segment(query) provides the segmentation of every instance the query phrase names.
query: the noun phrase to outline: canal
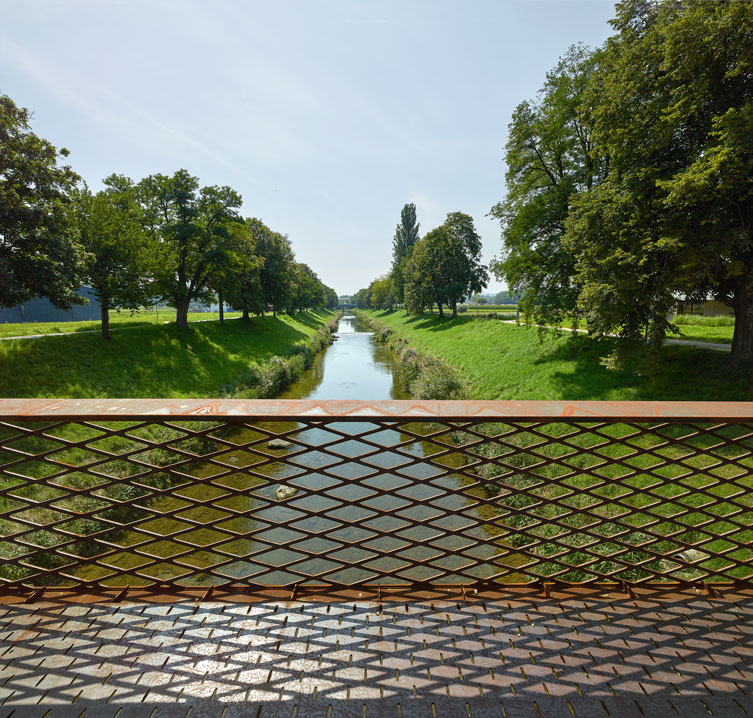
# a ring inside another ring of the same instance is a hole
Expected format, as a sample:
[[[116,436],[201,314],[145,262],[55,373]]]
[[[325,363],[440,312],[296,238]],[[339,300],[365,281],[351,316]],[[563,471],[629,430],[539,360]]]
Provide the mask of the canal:
[[[223,438],[245,447],[225,451],[211,462],[197,463],[189,474],[202,480],[150,499],[144,520],[118,539],[124,550],[107,562],[148,579],[174,580],[202,585],[240,582],[273,586],[298,582],[347,583],[379,581],[392,584],[425,581],[468,583],[470,577],[486,578],[492,567],[484,564],[462,570],[494,551],[488,544],[475,546],[472,560],[460,552],[486,535],[475,509],[462,510],[473,498],[457,492],[462,482],[443,467],[456,465],[443,446],[422,437],[420,424],[391,429],[366,421],[328,422],[326,428],[313,420],[307,423],[275,422],[256,423],[224,433]],[[361,330],[353,316],[342,317],[334,343],[316,357],[312,366],[280,399],[408,399],[399,382],[397,357],[386,346],[376,343],[372,334]],[[83,578],[98,579],[91,566],[78,573]],[[438,452],[445,455],[434,462],[416,460]],[[156,538],[144,546],[144,530]],[[271,434],[281,437],[269,442]]]

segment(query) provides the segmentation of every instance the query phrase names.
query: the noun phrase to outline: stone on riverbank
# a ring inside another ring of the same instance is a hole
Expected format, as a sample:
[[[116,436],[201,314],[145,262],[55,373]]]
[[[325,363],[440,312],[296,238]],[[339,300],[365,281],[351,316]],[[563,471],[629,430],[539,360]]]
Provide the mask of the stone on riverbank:
[[[283,439],[271,439],[267,444],[267,448],[272,450],[289,449],[294,445],[292,443]]]
[[[278,500],[282,501],[286,499],[290,498],[294,496],[298,493],[299,489],[293,486],[279,486],[275,491],[275,496]]]

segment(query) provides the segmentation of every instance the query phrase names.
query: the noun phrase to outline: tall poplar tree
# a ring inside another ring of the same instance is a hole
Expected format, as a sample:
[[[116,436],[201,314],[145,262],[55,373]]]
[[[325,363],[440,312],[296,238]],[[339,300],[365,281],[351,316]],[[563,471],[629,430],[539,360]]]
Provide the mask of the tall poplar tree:
[[[414,203],[407,203],[401,211],[401,220],[397,226],[393,240],[393,260],[390,275],[392,282],[392,291],[395,301],[402,304],[404,300],[405,267],[419,238],[420,225],[417,221],[416,208]]]

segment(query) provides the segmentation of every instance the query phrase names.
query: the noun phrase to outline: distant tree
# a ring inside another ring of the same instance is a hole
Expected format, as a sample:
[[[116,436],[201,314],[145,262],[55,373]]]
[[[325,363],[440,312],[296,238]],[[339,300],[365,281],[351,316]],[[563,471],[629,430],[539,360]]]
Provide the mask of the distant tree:
[[[131,194],[140,209],[142,222],[154,239],[158,254],[155,286],[160,297],[173,303],[176,309],[176,322],[179,328],[188,329],[188,313],[190,302],[194,300],[210,301],[212,294],[209,285],[211,278],[229,259],[227,246],[230,224],[241,220],[235,209],[241,205],[241,196],[229,187],[212,186],[200,188],[198,178],[192,176],[185,170],[180,170],[171,176],[157,174],[151,175],[134,184],[127,178],[112,175],[105,183],[114,191]]]
[[[373,308],[378,309],[386,309],[391,310],[394,308],[395,298],[393,294],[393,289],[392,280],[389,276],[385,276],[371,283],[371,292],[370,303]]]
[[[476,303],[479,305],[486,305],[488,304],[488,300],[483,296],[478,296]]]
[[[509,292],[508,290],[504,290],[497,293],[493,298],[492,303],[496,305],[516,304],[519,300],[519,296],[517,294]]]
[[[399,304],[404,302],[404,276],[405,268],[415,245],[419,238],[420,225],[417,221],[415,204],[410,203],[403,206],[401,213],[401,222],[397,225],[393,241],[393,261],[390,275],[392,280],[392,289],[395,299]]]
[[[154,246],[140,224],[137,213],[122,202],[117,193],[104,191],[94,194],[85,188],[75,194],[75,214],[80,243],[87,253],[82,276],[83,281],[89,285],[100,304],[101,316],[101,329],[103,338],[110,339],[109,326],[109,310],[114,309],[136,309],[150,301],[153,291],[152,282],[156,269]]]
[[[368,288],[363,288],[357,291],[354,297],[355,303],[357,308],[362,309],[368,309],[371,305],[370,301],[371,297],[371,287],[366,287]]]
[[[307,265],[303,263],[295,263],[292,277],[289,310],[291,312],[324,307],[326,300],[326,289],[316,273]]]
[[[263,307],[272,309],[274,315],[288,306],[291,296],[295,263],[294,255],[290,242],[287,237],[273,231],[260,220],[253,218],[246,220],[254,238],[257,253],[263,260],[263,265],[260,276]]]
[[[58,152],[54,146],[31,131],[29,111],[16,105],[9,97],[0,94],[0,306],[8,307],[23,303],[34,296],[47,297],[57,308],[67,308],[82,301],[75,292],[81,283],[84,256],[76,237],[75,227],[71,219],[70,194],[80,178],[69,166],[59,164],[59,159],[69,154],[65,147]]]
[[[406,264],[405,273],[404,304],[407,311],[413,315],[419,315],[436,302],[438,306],[440,316],[443,316],[443,304],[446,300],[445,286],[442,271],[442,252],[446,243],[446,231],[444,227],[440,227],[428,232],[414,247],[410,261]]]
[[[491,209],[491,214],[501,222],[503,249],[500,257],[491,263],[491,270],[514,291],[522,295],[521,300],[531,318],[538,323],[560,326],[565,319],[577,313],[578,286],[576,281],[575,256],[564,244],[565,222],[575,194],[590,189],[603,176],[605,163],[594,160],[592,127],[583,110],[583,97],[589,80],[598,64],[600,55],[582,46],[572,46],[547,77],[536,101],[520,103],[513,114],[506,147],[506,198]]]
[[[325,286],[325,307],[329,309],[336,309],[339,303],[339,299],[337,293],[333,288]]]
[[[480,237],[476,231],[472,218],[468,215],[459,212],[449,213],[437,239],[440,243],[437,249],[440,261],[440,273],[443,284],[443,295],[453,312],[453,317],[457,317],[457,303],[474,293],[482,291],[488,280],[488,274],[485,267],[480,262],[482,246]]]

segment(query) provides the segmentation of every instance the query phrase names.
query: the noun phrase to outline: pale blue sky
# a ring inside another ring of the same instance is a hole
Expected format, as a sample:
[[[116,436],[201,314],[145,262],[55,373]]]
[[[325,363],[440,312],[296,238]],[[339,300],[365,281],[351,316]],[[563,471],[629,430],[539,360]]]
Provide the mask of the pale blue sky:
[[[610,34],[611,0],[415,0],[368,2],[353,0],[201,1],[171,0],[2,0],[0,31],[0,91],[34,112],[33,128],[40,135],[71,150],[70,163],[94,189],[112,171],[137,179],[154,172],[170,173],[184,166],[205,184],[228,184],[244,195],[243,215],[261,217],[271,228],[290,235],[298,259],[309,264],[340,294],[353,292],[389,268],[392,236],[404,202],[416,202],[422,233],[440,224],[450,210],[471,213],[483,238],[486,261],[500,250],[499,226],[485,215],[504,192],[503,150],[511,112],[520,101],[533,97],[559,56],[575,41],[597,46]],[[490,291],[503,286],[492,280]]]

